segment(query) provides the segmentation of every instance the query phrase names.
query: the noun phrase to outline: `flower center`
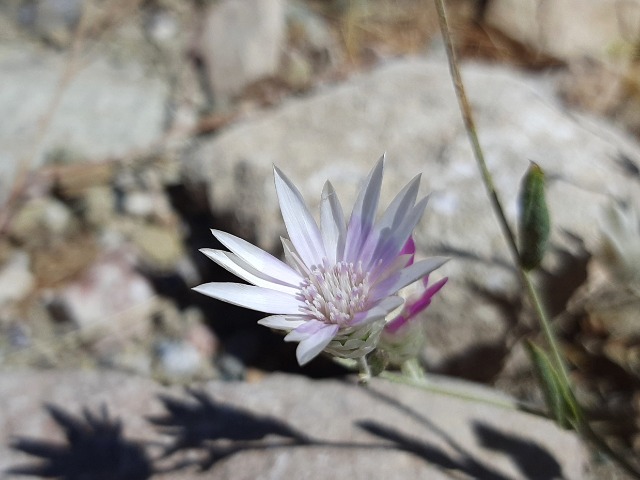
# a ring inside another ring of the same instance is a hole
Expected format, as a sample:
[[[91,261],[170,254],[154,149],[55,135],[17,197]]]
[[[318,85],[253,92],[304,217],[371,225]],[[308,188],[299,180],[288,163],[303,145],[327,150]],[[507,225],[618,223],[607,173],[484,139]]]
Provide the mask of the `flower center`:
[[[366,302],[369,291],[369,272],[363,272],[361,261],[356,264],[344,262],[340,262],[332,266],[326,265],[312,267],[308,276],[300,286],[301,299],[306,304],[302,309],[304,313],[326,323],[337,324],[342,326],[347,325],[356,313],[365,310]]]

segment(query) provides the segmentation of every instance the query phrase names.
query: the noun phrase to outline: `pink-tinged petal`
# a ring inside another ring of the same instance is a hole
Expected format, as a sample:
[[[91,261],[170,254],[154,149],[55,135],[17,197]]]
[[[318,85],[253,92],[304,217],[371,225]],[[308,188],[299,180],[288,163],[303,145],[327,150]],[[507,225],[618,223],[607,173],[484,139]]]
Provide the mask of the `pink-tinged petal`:
[[[257,286],[279,291],[294,296],[299,292],[299,288],[284,284],[282,281],[254,268],[239,257],[229,252],[219,250],[207,249],[201,249],[200,251],[219,265],[240,278]],[[303,281],[302,276],[299,283]],[[264,271],[272,271],[268,269]]]
[[[216,299],[247,308],[267,313],[287,315],[294,315],[300,313],[301,302],[291,295],[277,291],[260,287],[235,283],[213,282],[200,285],[193,288],[193,290]]]
[[[391,312],[401,306],[404,302],[403,298],[396,296],[388,296],[382,300],[374,307],[366,311],[356,314],[350,324],[350,326],[355,326],[368,323],[378,319],[384,318]]]
[[[420,296],[416,301],[410,303],[408,308],[407,313],[410,318],[416,315],[425,309],[430,305],[432,299],[437,292],[447,283],[448,279],[449,278],[445,277],[431,286],[426,289]]]
[[[411,257],[410,265],[411,263],[412,265],[416,250],[416,246],[412,236],[411,235],[399,253],[399,255],[410,255]]]
[[[313,359],[323,351],[333,339],[337,333],[339,327],[336,325],[327,325],[321,329],[300,342],[296,350],[296,355],[299,365],[303,366]]]
[[[297,328],[306,322],[305,320],[301,320],[299,316],[273,315],[272,316],[266,317],[258,321],[257,323],[264,326],[274,329],[279,330],[290,331]]]
[[[227,248],[254,268],[259,271],[265,272],[271,277],[279,279],[282,284],[286,284],[292,286],[296,286],[301,283],[302,277],[294,270],[286,264],[267,252],[238,237],[219,230],[211,229],[213,235]]]
[[[328,259],[331,264],[334,264],[342,259],[346,234],[346,224],[342,208],[336,193],[330,182],[326,182],[323,189],[320,207],[320,220],[322,237]]]
[[[352,212],[347,230],[347,236],[345,244],[345,259],[351,261],[355,261],[359,259],[362,252],[362,247],[366,241],[373,227],[380,194],[381,185],[382,181],[385,155],[383,155],[370,173],[357,199]]]
[[[327,324],[318,320],[308,320],[294,330],[289,333],[284,339],[285,341],[294,342],[298,342],[305,339],[310,336],[314,334],[326,326]]]
[[[370,300],[375,301],[395,293],[406,286],[427,275],[441,266],[448,261],[448,258],[440,257],[433,257],[428,259],[417,262],[409,266],[392,276],[375,285],[370,294]]]
[[[318,226],[307,208],[299,191],[278,168],[274,167],[275,184],[283,219],[290,239],[300,256],[307,266],[320,265],[325,255],[324,247]]]
[[[402,315],[399,315],[391,321],[385,325],[384,330],[386,332],[392,334],[396,333],[399,330],[408,322],[409,318]]]

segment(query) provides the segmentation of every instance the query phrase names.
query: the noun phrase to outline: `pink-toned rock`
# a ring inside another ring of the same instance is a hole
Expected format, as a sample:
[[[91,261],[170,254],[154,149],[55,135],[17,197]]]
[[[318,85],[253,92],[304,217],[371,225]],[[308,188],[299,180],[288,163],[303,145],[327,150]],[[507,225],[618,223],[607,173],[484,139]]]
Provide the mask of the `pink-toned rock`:
[[[100,326],[116,332],[121,326],[133,327],[132,320],[142,323],[144,318],[150,313],[154,303],[155,293],[149,282],[136,271],[132,263],[122,251],[108,253],[94,264],[78,279],[62,288],[56,298],[69,319],[80,327],[85,328]]]

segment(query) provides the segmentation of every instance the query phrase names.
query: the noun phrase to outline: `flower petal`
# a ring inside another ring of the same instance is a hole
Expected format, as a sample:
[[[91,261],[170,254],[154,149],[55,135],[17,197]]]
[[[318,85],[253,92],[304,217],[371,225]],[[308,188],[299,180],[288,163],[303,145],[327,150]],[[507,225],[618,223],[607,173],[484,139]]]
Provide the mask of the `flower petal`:
[[[286,285],[295,286],[299,285],[302,280],[298,273],[286,264],[267,252],[238,237],[219,230],[211,229],[213,234],[223,245],[258,271],[268,272],[269,276],[276,278]]]
[[[299,255],[308,266],[318,265],[322,264],[322,259],[326,256],[320,232],[316,223],[306,206],[300,192],[278,168],[274,166],[274,176],[276,189],[284,222],[290,239]]]
[[[370,292],[370,300],[375,301],[394,294],[399,290],[434,271],[448,261],[448,258],[442,257],[434,257],[417,262],[407,267],[390,277],[375,285]]]
[[[346,224],[342,208],[336,193],[331,183],[327,181],[323,189],[320,207],[320,216],[321,232],[327,257],[330,263],[334,264],[342,259],[346,234]]]
[[[384,232],[392,232],[398,229],[407,215],[413,208],[417,197],[421,175],[417,175],[398,193],[384,213],[377,224],[374,230],[363,247],[363,253],[360,258],[365,264],[378,259],[375,254],[376,248],[381,240],[385,241],[385,236],[380,234]]]
[[[391,312],[399,307],[404,303],[404,299],[399,296],[388,296],[383,299],[374,307],[368,310],[355,315],[354,318],[350,324],[350,326],[356,326],[368,323],[375,320],[384,318]]]
[[[357,261],[360,257],[362,247],[373,227],[380,194],[384,165],[385,155],[383,155],[370,173],[362,189],[359,194],[353,209],[349,222],[345,246],[345,259],[352,261]]]
[[[282,281],[254,268],[238,256],[232,253],[220,250],[208,249],[201,249],[200,251],[216,263],[235,275],[250,283],[257,286],[279,291],[294,296],[299,292],[298,288],[283,283]],[[301,276],[300,282],[304,281]],[[270,269],[265,270],[270,272]]]
[[[297,328],[306,322],[305,320],[301,320],[299,316],[274,315],[267,317],[262,319],[257,322],[259,324],[273,329],[289,331]]]
[[[418,299],[413,302],[408,306],[407,311],[408,317],[411,318],[425,309],[429,306],[434,295],[447,283],[448,279],[449,278],[445,277],[431,286],[425,289]]]
[[[301,341],[314,334],[321,329],[327,324],[318,320],[312,319],[314,320],[308,320],[294,330],[289,333],[283,340],[291,342],[294,341]]]
[[[325,326],[316,332],[300,342],[296,350],[296,355],[299,365],[303,366],[314,358],[323,351],[335,336],[338,330],[338,325],[333,324],[325,325]]]
[[[373,254],[373,258],[378,261],[382,260],[381,265],[384,267],[396,257],[402,249],[411,235],[415,227],[421,218],[428,202],[429,197],[425,197],[412,208],[404,218],[401,224],[385,230],[379,241]]]
[[[203,294],[235,305],[267,313],[287,315],[292,315],[299,314],[302,304],[294,296],[281,292],[261,287],[235,283],[215,282],[211,282],[194,287],[193,290]]]

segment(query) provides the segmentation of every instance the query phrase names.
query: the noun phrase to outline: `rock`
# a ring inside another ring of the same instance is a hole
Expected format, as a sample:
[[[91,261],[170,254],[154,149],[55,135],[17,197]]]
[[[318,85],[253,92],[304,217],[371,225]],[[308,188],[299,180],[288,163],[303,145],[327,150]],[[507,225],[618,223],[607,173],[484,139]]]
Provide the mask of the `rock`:
[[[49,153],[61,147],[89,160],[102,160],[130,154],[132,150],[150,148],[160,137],[165,128],[166,114],[165,109],[169,88],[164,79],[155,72],[147,71],[142,64],[129,58],[116,63],[106,56],[99,54],[92,55],[90,62],[80,62],[70,75],[70,81],[60,90],[60,83],[67,67],[68,57],[58,52],[40,50],[23,43],[0,44],[0,47],[0,110],[12,112],[11,122],[2,122],[0,129],[0,201],[4,201],[18,169],[19,162],[29,161],[29,167],[36,168],[43,164]],[[59,94],[59,100],[43,140],[39,141],[41,118],[47,114]]]
[[[60,436],[63,422],[75,417],[78,425],[107,423],[99,410],[106,408],[112,421],[119,420],[123,430],[110,438],[113,454],[129,452],[128,463],[114,461],[104,468],[144,465],[148,468],[183,466],[155,478],[188,480],[197,478],[242,479],[295,478],[324,479],[332,472],[340,472],[340,478],[362,479],[381,478],[428,478],[432,479],[475,478],[585,478],[588,455],[573,433],[558,428],[550,422],[534,416],[374,379],[369,388],[360,387],[349,381],[325,380],[317,381],[286,375],[271,375],[256,383],[214,381],[192,387],[194,394],[188,395],[177,389],[162,388],[147,379],[111,372],[68,371],[21,371],[0,373],[0,463],[6,467],[45,464],[47,448],[38,449],[43,458],[8,449],[11,444],[18,446],[23,438],[58,445],[71,458],[83,452],[82,465],[97,465],[99,458],[89,462],[92,449],[108,440],[91,434],[92,429],[79,429],[83,446],[70,447]],[[438,386],[496,399],[495,394],[465,384],[437,381]],[[240,450],[199,471],[193,468],[231,446]],[[158,463],[159,449],[176,445],[176,451]],[[44,403],[65,413],[52,418],[43,407]],[[149,478],[141,475],[111,478]],[[83,418],[82,409],[93,413]]]
[[[170,340],[159,341],[156,347],[157,367],[158,373],[161,378],[173,381],[189,381],[204,369],[205,359],[196,347],[187,342]]]
[[[43,246],[61,242],[67,238],[77,226],[77,222],[67,205],[51,197],[42,197],[28,200],[22,207],[18,209],[10,224],[10,235],[12,239],[21,244],[31,246]]]
[[[640,27],[640,4],[636,2],[622,2],[615,0],[558,0],[550,2],[540,2],[536,0],[491,0],[488,4],[484,19],[490,25],[500,30],[512,38],[536,50],[564,60],[569,60],[584,57],[610,57],[614,53],[626,49],[630,51],[636,40],[636,33]]]
[[[30,261],[29,257],[25,252],[17,251],[9,256],[0,266],[0,313],[10,303],[16,302],[25,298],[33,289],[35,282],[34,277],[30,270]]]
[[[207,181],[211,204],[217,214],[230,215],[239,222],[240,230],[254,232],[258,245],[277,253],[280,235],[285,235],[273,184],[272,165],[277,164],[298,187],[315,213],[324,181],[331,178],[345,209],[351,209],[358,186],[382,152],[389,152],[380,205],[388,205],[393,194],[416,174],[422,172],[422,194],[432,193],[430,204],[416,231],[416,241],[421,255],[445,254],[453,259],[437,272],[451,279],[427,311],[429,344],[427,357],[432,366],[447,371],[452,362],[463,361],[460,374],[490,364],[495,368],[505,348],[505,337],[518,318],[519,282],[474,162],[444,59],[410,59],[394,62],[356,77],[344,85],[324,90],[308,98],[292,100],[260,117],[233,126],[193,149],[185,166],[193,181]],[[537,162],[547,171],[549,201],[553,225],[551,243],[554,248],[576,251],[565,231],[592,245],[598,234],[596,207],[612,196],[640,205],[640,191],[633,176],[626,173],[620,161],[623,155],[632,164],[640,164],[639,145],[607,123],[566,110],[554,96],[552,81],[503,67],[470,64],[462,72],[476,116],[480,139],[511,225],[516,225],[516,195],[530,159]],[[561,271],[560,257],[548,254],[543,267],[552,273]],[[555,294],[570,297],[569,282],[561,278]],[[489,351],[498,355],[495,365],[485,353]]]
[[[69,45],[72,39],[73,30],[78,22],[82,13],[82,4],[81,0],[32,0],[24,3],[21,10],[19,19],[25,26],[30,28],[39,36],[45,40],[59,47],[65,47]]]
[[[214,99],[218,106],[223,106],[234,96],[240,93],[245,86],[259,79],[275,75],[278,69],[285,31],[284,0],[223,0],[211,4],[203,14],[203,25],[201,34],[197,42],[197,48],[206,65],[209,82]]]
[[[139,223],[131,224],[132,228],[128,231],[128,235],[140,254],[141,263],[147,268],[156,272],[167,272],[174,271],[179,262],[182,260],[185,254],[180,231],[175,225],[165,227],[151,224]]]
[[[144,337],[149,327],[149,316],[153,309],[155,292],[149,282],[135,270],[135,268],[122,251],[114,251],[105,255],[96,262],[76,280],[67,284],[57,292],[55,301],[66,314],[67,320],[96,335],[105,331],[121,334],[129,338],[136,335]]]
[[[328,69],[339,65],[344,59],[339,43],[326,20],[309,9],[307,5],[295,0],[291,0],[286,3],[286,18],[289,41],[288,47],[304,57],[315,74],[320,74]]]

